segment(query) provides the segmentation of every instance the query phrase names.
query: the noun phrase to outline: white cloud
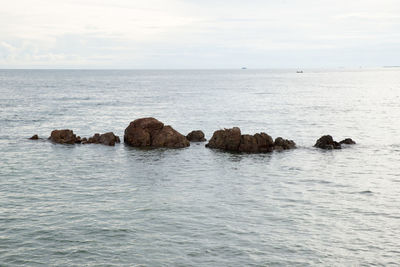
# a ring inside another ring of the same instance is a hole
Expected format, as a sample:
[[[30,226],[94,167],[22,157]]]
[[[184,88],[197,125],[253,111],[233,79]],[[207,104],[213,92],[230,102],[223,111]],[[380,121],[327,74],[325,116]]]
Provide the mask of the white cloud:
[[[10,1],[0,0],[0,67],[59,66],[76,67],[125,67],[130,68],[153,67],[235,67],[243,65],[248,61],[256,67],[267,67],[282,66],[323,64],[358,65],[361,58],[365,63],[365,57],[345,59],[340,63],[340,55],[353,52],[358,56],[360,51],[382,52],[381,60],[376,56],[367,64],[376,65],[388,65],[387,58],[400,61],[399,54],[396,46],[400,41],[398,30],[400,26],[400,6],[395,0],[361,0],[347,1],[341,0],[331,1],[304,0],[268,1],[263,0],[243,1],[150,0],[142,1],[71,0],[67,1],[52,0],[18,0]],[[296,61],[287,56],[292,54]],[[272,57],[276,62],[266,60]],[[172,60],[173,56],[181,60]]]

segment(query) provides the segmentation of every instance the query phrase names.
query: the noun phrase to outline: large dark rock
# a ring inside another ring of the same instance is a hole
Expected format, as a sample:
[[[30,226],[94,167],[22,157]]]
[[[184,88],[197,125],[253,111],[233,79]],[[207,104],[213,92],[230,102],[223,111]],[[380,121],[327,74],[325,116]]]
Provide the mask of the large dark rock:
[[[206,144],[206,147],[220,149],[230,151],[238,151],[239,146],[241,141],[241,132],[239,128],[237,127],[233,127],[235,128],[219,130],[215,131],[213,135],[208,144]]]
[[[206,141],[205,136],[203,132],[204,131],[199,130],[195,130],[191,132],[185,137],[191,142],[202,142]]]
[[[190,144],[186,137],[181,134],[175,130],[170,126],[164,126],[164,124],[154,118],[142,118],[131,122],[129,126],[125,129],[124,142],[129,145],[136,147],[158,147],[177,148],[181,148],[189,146]]]
[[[333,140],[332,136],[328,135],[325,135],[320,138],[319,138],[314,146],[322,149],[341,149],[341,144]]]
[[[108,132],[100,135],[99,133],[94,134],[92,138],[91,136],[87,141],[86,138],[83,138],[82,141],[83,144],[92,144],[90,143],[97,144],[101,144],[109,146],[114,146],[116,142],[117,143],[120,143],[120,138],[117,136],[112,132]]]
[[[80,141],[80,137],[75,135],[72,130],[66,129],[62,129],[64,130],[54,130],[51,132],[51,136],[49,138],[52,142],[62,144],[72,144],[79,143]]]
[[[274,145],[274,149],[279,151],[284,150],[292,149],[296,148],[296,145],[294,141],[292,140],[284,139],[281,137],[277,137],[275,140]]]
[[[349,145],[356,144],[356,142],[350,138],[347,138],[339,142],[341,144],[345,144]]]

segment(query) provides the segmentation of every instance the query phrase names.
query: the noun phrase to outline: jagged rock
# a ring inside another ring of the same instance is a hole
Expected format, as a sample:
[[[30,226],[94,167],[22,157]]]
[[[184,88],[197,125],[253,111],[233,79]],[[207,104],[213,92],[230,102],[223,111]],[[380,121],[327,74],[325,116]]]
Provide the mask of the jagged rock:
[[[350,138],[347,138],[339,142],[339,144],[345,144],[349,145],[356,144],[356,142]]]
[[[203,132],[204,131],[199,130],[195,130],[191,132],[185,137],[191,142],[202,142],[206,141],[205,136]]]
[[[65,129],[61,130],[54,130],[51,132],[51,136],[49,138],[52,142],[62,144],[74,144],[78,141],[79,142],[76,136],[73,132],[73,131],[68,129]]]
[[[206,147],[213,148],[221,149],[229,151],[238,151],[239,146],[241,141],[241,132],[239,128],[237,127],[233,127],[235,128],[219,130],[215,131],[213,135],[208,144],[206,144]]]
[[[320,138],[319,138],[314,146],[322,149],[341,149],[341,144],[333,140],[332,136],[328,135],[325,135]]]
[[[39,138],[37,134],[34,135],[28,139],[32,140],[38,140]]]
[[[274,149],[279,151],[284,150],[292,149],[296,148],[296,145],[294,141],[292,140],[284,139],[281,137],[277,137],[275,140],[274,145]]]
[[[124,138],[124,142],[129,145],[136,147],[158,147],[177,148],[181,148],[189,146],[190,142],[181,134],[175,130],[170,126],[164,126],[164,124],[156,119],[151,117],[149,118],[144,118],[138,119],[130,123],[130,124],[125,130]]]
[[[95,133],[92,138],[91,136],[87,141],[86,138],[82,139],[82,143],[85,144],[92,144],[90,143],[97,144],[101,144],[110,146],[114,146],[116,142],[117,143],[120,143],[120,140],[118,136],[114,135],[114,133],[113,132],[109,132],[100,135],[99,133]]]

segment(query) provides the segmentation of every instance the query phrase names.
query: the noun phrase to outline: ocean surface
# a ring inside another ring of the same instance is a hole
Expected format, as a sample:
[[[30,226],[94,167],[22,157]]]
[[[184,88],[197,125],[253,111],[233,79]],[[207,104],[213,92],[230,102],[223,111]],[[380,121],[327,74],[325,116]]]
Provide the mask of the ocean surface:
[[[0,70],[0,266],[391,266],[398,266],[400,257],[400,70],[395,68],[348,70],[306,70],[301,75],[291,70]],[[215,130],[238,125],[244,133],[268,132],[273,138],[280,136],[294,140],[299,148],[295,150],[254,155],[228,153],[205,148],[204,143],[193,143],[186,149],[136,149],[119,143],[114,147],[99,145],[54,145],[46,140],[33,141],[26,139],[35,134],[46,139],[53,129],[71,129],[82,137],[111,131],[123,138],[124,130],[135,118],[153,116],[184,134],[196,129],[202,129],[209,140]],[[331,134],[337,141],[351,136],[358,144],[340,150],[324,151],[312,147],[323,134]]]

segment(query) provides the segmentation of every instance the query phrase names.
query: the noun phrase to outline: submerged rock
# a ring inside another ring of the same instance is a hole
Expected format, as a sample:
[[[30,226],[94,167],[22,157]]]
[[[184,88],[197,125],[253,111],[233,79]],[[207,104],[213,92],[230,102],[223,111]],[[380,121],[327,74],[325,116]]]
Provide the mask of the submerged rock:
[[[190,142],[181,134],[175,130],[170,126],[164,126],[164,124],[156,119],[151,117],[149,118],[144,118],[138,119],[130,123],[130,125],[125,129],[124,140],[125,143],[131,146],[138,147],[158,147],[177,148],[181,148],[189,146]]]
[[[237,127],[233,127],[235,128],[219,130],[215,131],[213,135],[208,144],[206,144],[206,147],[220,149],[230,151],[238,151],[239,146],[241,141],[241,132],[239,128]]]
[[[185,137],[191,142],[202,142],[206,141],[205,136],[203,132],[204,131],[199,130],[195,130],[191,132]]]
[[[80,136],[78,139],[76,136],[73,132],[73,131],[68,129],[65,129],[61,130],[54,130],[51,132],[51,136],[49,138],[52,142],[62,144],[72,144],[79,143],[80,141]]]
[[[333,140],[332,136],[328,135],[323,135],[325,136],[320,137],[316,142],[314,146],[322,149],[341,149],[341,144]]]
[[[34,135],[28,139],[32,140],[38,140],[39,138],[37,134]]]
[[[356,144],[356,142],[350,138],[347,138],[339,142],[341,144],[345,144],[349,145]]]
[[[120,138],[117,136],[112,132],[108,132],[100,135],[99,133],[94,134],[92,138],[91,136],[87,141],[86,138],[83,138],[82,141],[83,144],[92,144],[90,143],[97,144],[101,144],[109,146],[114,146],[116,142],[117,143],[120,143]]]

